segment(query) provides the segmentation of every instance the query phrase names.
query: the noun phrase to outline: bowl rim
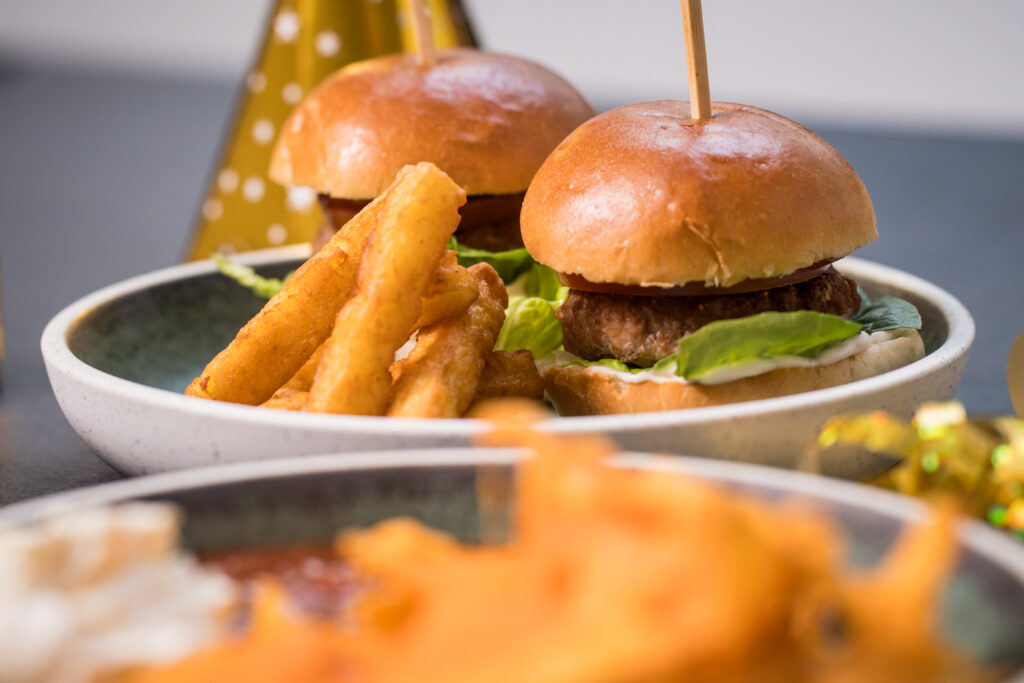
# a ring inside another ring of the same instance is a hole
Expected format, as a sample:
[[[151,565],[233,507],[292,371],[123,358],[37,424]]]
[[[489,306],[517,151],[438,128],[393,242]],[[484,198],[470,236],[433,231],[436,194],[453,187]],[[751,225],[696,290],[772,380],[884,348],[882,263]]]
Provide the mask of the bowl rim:
[[[478,420],[461,418],[427,419],[315,414],[264,410],[257,407],[210,401],[123,379],[99,370],[76,357],[67,344],[67,334],[74,323],[96,308],[145,289],[215,272],[215,265],[211,259],[167,267],[127,279],[99,289],[66,306],[47,323],[40,338],[40,347],[51,381],[54,370],[69,375],[97,394],[110,394],[155,408],[198,417],[219,419],[243,424],[257,422],[264,427],[296,428],[320,434],[394,432],[411,437],[469,437],[480,432],[485,424]],[[866,278],[911,292],[935,307],[944,316],[949,334],[939,347],[915,362],[885,373],[846,384],[786,396],[715,406],[655,412],[608,415],[552,417],[541,424],[543,430],[560,433],[580,433],[609,430],[620,433],[664,427],[713,423],[751,415],[768,416],[812,405],[826,405],[881,391],[933,373],[950,364],[968,351],[975,337],[975,325],[967,308],[950,293],[930,282],[895,268],[853,257],[847,257],[835,263],[854,277]],[[309,256],[308,244],[252,251],[235,257],[239,262],[255,267]]]
[[[482,465],[511,465],[520,460],[526,451],[518,448],[442,447],[324,454],[214,465],[142,476],[55,493],[0,508],[0,532],[63,513],[140,498],[156,497],[214,486],[306,475],[325,475],[380,470],[438,467],[474,467]],[[749,486],[826,503],[836,503],[897,520],[901,525],[927,520],[928,508],[922,500],[864,484],[803,472],[747,463],[665,454],[623,452],[615,455],[610,461],[618,466],[693,476],[713,484]],[[1024,544],[979,520],[967,518],[957,522],[957,536],[962,547],[978,553],[1004,570],[1024,588]]]

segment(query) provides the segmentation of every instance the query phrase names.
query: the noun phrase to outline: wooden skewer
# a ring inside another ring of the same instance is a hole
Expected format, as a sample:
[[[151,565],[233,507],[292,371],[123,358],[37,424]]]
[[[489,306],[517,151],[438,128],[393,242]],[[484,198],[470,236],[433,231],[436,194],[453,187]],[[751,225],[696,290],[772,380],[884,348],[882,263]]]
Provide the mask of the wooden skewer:
[[[702,17],[701,0],[681,0],[684,28],[686,39],[687,62],[691,113],[691,117],[698,120],[710,119],[712,115],[709,90],[703,22]]]
[[[413,16],[413,28],[418,50],[420,63],[432,67],[436,61],[436,51],[433,38],[432,25],[426,0],[411,0],[411,8]]]

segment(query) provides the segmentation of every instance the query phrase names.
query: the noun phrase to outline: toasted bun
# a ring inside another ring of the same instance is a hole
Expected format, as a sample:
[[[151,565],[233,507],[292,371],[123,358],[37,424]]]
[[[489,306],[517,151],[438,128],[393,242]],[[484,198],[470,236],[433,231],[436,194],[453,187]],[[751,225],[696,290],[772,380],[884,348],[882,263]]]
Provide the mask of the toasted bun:
[[[546,68],[525,60],[467,49],[442,50],[434,67],[420,65],[415,54],[392,55],[351,64],[330,77],[295,108],[280,133],[270,165],[270,177],[280,184],[308,186],[336,198],[371,199],[388,187],[404,164],[433,161],[471,195],[522,193],[545,158],[566,135],[595,112],[570,84]]]
[[[870,346],[863,351],[832,364],[818,367],[777,369],[764,374],[715,385],[690,384],[681,382],[623,382],[610,373],[595,371],[581,365],[553,368],[544,373],[545,388],[548,396],[560,415],[581,415],[633,413],[703,407],[784,396],[844,384],[876,375],[901,367],[924,356],[924,347],[920,335],[913,329],[904,334]]]
[[[834,148],[803,126],[772,112],[737,104],[715,103],[711,120],[693,121],[687,102],[659,101],[625,106],[600,115],[582,125],[557,147],[535,176],[524,201],[521,224],[524,243],[534,258],[560,272],[578,274],[593,282],[650,285],[675,285],[698,281],[710,286],[727,286],[749,278],[770,278],[847,254],[877,237],[874,213],[868,193],[856,173]]]

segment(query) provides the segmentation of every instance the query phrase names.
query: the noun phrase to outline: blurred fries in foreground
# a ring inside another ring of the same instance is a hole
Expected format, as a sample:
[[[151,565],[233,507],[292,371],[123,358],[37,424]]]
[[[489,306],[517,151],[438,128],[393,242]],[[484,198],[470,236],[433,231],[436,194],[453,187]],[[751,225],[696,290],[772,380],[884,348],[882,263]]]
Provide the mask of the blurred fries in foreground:
[[[499,419],[493,441],[523,445],[533,453],[517,467],[516,487],[509,540],[489,546],[469,546],[406,517],[387,520],[367,530],[344,531],[335,548],[366,580],[366,592],[342,622],[301,617],[289,612],[278,590],[265,591],[249,633],[165,670],[140,674],[133,683],[213,682],[241,671],[260,672],[259,680],[277,683],[312,682],[606,683],[741,681],[990,681],[938,635],[938,603],[956,560],[952,507],[938,506],[931,522],[907,529],[880,565],[871,570],[846,568],[841,533],[827,516],[805,504],[763,501],[674,473],[610,466],[604,461],[617,450],[603,438],[550,436],[524,426],[538,414],[524,403],[491,402],[479,414]]]
[[[187,395],[293,411],[411,417],[461,417],[475,400],[496,396],[541,396],[540,378],[529,352],[506,354],[492,350],[502,325],[508,298],[503,283],[491,267],[479,264],[467,270],[445,246],[459,222],[458,208],[465,203],[465,192],[433,164],[423,163],[403,168],[390,188],[346,225],[325,247],[311,257],[186,390]],[[410,341],[410,335],[417,335],[411,358],[396,361],[396,352]]]

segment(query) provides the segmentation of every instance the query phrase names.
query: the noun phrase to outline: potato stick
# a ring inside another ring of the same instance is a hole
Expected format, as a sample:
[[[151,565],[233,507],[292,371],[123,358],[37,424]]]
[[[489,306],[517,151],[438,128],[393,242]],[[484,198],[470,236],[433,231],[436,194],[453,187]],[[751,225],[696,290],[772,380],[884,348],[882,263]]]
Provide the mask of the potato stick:
[[[452,317],[463,312],[478,296],[476,281],[465,268],[458,265],[454,252],[449,251],[442,259],[434,273],[426,291],[427,296],[421,300],[423,311],[413,329],[418,329],[447,317]],[[287,397],[296,392],[308,392],[312,385],[317,369],[322,358],[327,341],[325,340],[302,366],[264,405],[278,398]]]
[[[476,264],[468,270],[478,280],[480,296],[462,315],[420,330],[415,348],[407,359],[401,361],[388,415],[396,417],[460,417],[472,402],[484,364],[484,357],[493,347],[502,324],[507,303],[507,292],[497,273],[488,264]]]
[[[460,315],[478,296],[478,287],[476,281],[465,268],[458,265],[455,252],[449,251],[443,256],[434,273],[422,300],[422,313],[412,329],[419,329],[433,324],[443,319]]]
[[[286,390],[282,389],[275,393],[273,397],[262,404],[261,407],[273,409],[297,411],[303,410],[307,404],[309,399],[309,391],[304,391]]]
[[[186,395],[253,405],[261,404],[296,373],[320,344],[330,335],[337,313],[351,295],[365,241],[378,222],[382,204],[378,199],[367,206],[322,248],[302,265],[275,296],[239,332],[233,341],[211,361],[186,390]]]
[[[379,226],[370,237],[359,269],[357,292],[340,310],[312,386],[307,411],[370,415],[382,415],[386,409],[391,387],[389,369],[397,349],[405,343],[422,309],[420,302],[436,266],[445,252],[445,243],[458,225],[458,209],[465,201],[465,192],[433,164],[421,163],[403,168],[395,182],[385,194]]]
[[[485,362],[474,398],[474,402],[497,397],[516,397],[529,398],[539,401],[543,398],[543,382],[530,351],[520,350],[515,352],[493,351],[485,356]]]

